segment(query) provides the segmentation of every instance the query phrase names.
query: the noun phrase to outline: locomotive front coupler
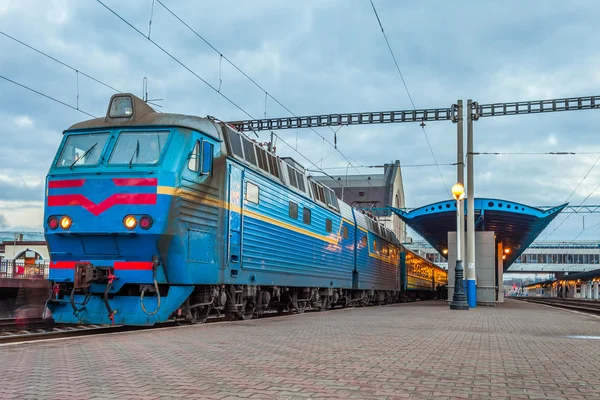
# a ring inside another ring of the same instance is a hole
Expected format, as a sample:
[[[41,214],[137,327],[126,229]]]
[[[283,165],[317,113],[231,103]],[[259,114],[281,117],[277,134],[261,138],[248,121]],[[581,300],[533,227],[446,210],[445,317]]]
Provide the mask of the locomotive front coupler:
[[[75,268],[74,285],[74,289],[88,289],[92,283],[104,283],[106,282],[111,283],[116,277],[113,275],[114,269],[110,267],[96,267],[90,263],[76,263]]]

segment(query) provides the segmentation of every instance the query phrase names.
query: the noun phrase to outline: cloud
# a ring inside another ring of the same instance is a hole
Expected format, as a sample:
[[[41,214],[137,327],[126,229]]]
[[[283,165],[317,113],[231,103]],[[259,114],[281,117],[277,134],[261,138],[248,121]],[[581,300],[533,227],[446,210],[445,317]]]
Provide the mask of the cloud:
[[[511,0],[498,4],[481,2],[464,9],[451,4],[402,4],[389,0],[374,2],[416,108],[449,107],[459,99],[471,98],[482,103],[600,94],[597,47],[600,36],[597,26],[600,11],[593,0],[545,7],[542,0],[526,2]],[[412,107],[368,1],[348,0],[306,2],[228,0],[203,5],[192,1],[169,2],[168,6],[223,54],[297,115],[387,110],[408,110]],[[0,1],[0,29],[118,90],[142,95],[142,78],[147,77],[150,98],[163,98],[161,111],[214,116],[226,120],[246,119],[246,115],[96,2],[65,0],[51,2],[24,0],[20,2]],[[476,196],[508,198],[531,205],[553,205],[568,201],[577,205],[590,195],[585,204],[600,203],[600,193],[591,193],[600,181],[600,166],[595,166],[576,192],[569,196],[597,158],[600,148],[596,138],[600,115],[592,110],[553,114],[484,118],[474,123],[475,151],[509,153],[573,151],[575,156],[524,155],[483,155],[475,157]],[[88,116],[0,79],[0,119],[8,122],[0,126],[0,204],[0,211],[15,225],[40,226],[42,197],[44,179],[62,137],[61,132]],[[151,38],[215,88],[222,79],[221,92],[254,117],[290,115],[285,109],[269,98],[265,109],[264,93],[155,2]],[[105,114],[108,100],[115,91],[0,35],[0,74],[97,116]],[[354,165],[379,165],[399,158],[403,165],[432,164],[433,159],[423,130],[416,123],[344,127],[337,132],[337,146]],[[456,180],[456,166],[436,166],[408,167],[402,170],[408,206],[419,206],[449,197],[448,190]],[[315,169],[302,155],[322,167],[347,167],[348,161],[311,130],[278,131],[278,152]],[[449,122],[427,123],[426,135],[440,165],[456,162],[456,125]],[[152,2],[139,0],[128,2],[109,1],[105,2],[147,36]],[[574,238],[581,229],[572,217],[550,238]],[[320,128],[315,131],[332,143],[334,133],[330,128]],[[363,174],[377,173],[377,169],[356,167]],[[592,213],[585,224],[590,227],[599,217]],[[268,141],[269,133],[261,133],[260,141]],[[17,208],[26,203],[29,211]]]
[[[9,227],[8,221],[4,215],[0,214],[0,230],[4,229],[8,229]]]
[[[13,119],[13,121],[14,125],[18,128],[29,128],[33,127],[33,121],[27,116],[19,116]]]

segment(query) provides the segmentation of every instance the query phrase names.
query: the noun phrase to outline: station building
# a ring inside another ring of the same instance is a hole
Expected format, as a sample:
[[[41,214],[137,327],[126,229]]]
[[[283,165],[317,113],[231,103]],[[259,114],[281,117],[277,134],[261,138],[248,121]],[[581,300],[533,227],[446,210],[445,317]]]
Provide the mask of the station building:
[[[400,161],[396,160],[395,162],[383,165],[383,174],[344,175],[314,176],[310,178],[329,187],[334,191],[338,198],[351,206],[362,210],[375,216],[379,222],[383,223],[385,227],[393,231],[398,239],[402,243],[407,241],[406,226],[403,220],[386,206],[391,205],[396,208],[405,208],[405,201]]]

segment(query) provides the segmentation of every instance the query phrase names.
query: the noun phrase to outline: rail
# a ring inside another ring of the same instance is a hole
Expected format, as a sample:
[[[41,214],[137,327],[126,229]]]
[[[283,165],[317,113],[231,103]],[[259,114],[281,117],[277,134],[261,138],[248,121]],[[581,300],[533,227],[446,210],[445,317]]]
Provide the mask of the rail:
[[[554,307],[567,309],[594,314],[600,314],[600,300],[586,299],[558,298],[547,297],[512,297],[521,301],[547,305]]]

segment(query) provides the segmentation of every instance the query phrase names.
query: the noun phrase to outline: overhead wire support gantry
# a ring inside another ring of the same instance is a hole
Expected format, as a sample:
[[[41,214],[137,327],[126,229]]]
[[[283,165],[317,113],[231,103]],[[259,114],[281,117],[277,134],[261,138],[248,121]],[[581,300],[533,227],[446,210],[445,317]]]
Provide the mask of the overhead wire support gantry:
[[[533,114],[553,112],[583,110],[600,108],[600,96],[587,96],[583,97],[574,97],[558,99],[497,103],[486,104],[472,103],[472,117],[475,121],[480,117],[487,117],[511,115]]]
[[[259,119],[227,122],[240,131],[254,131],[284,129],[327,127],[337,126],[369,124],[377,124],[411,122],[447,121],[456,119],[456,108],[454,105],[449,108],[439,108],[415,110],[370,112],[327,114],[320,115]]]

